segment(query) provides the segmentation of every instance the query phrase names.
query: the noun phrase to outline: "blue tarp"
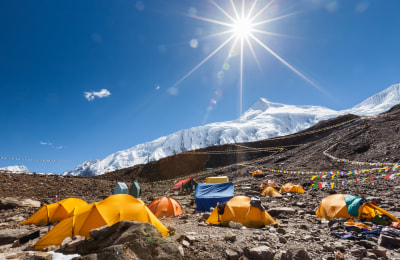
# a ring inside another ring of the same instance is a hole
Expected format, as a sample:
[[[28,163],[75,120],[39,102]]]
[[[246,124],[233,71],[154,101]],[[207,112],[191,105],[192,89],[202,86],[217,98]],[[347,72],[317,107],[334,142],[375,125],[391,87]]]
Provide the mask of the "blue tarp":
[[[218,202],[221,203],[228,201],[234,197],[234,186],[232,182],[228,182],[226,183],[210,184],[202,183],[198,183],[194,196],[196,200],[197,211],[210,211],[210,208],[213,207],[215,208]]]

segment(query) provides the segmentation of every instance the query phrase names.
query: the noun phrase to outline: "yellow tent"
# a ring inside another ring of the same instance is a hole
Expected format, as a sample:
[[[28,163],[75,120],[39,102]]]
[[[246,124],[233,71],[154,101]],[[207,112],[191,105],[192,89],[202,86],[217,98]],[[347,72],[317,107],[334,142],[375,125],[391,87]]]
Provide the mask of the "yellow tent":
[[[215,183],[224,183],[229,182],[229,180],[227,176],[219,176],[215,177],[207,177],[206,179],[206,183],[210,184]]]
[[[220,215],[218,211],[218,206],[213,210],[210,216],[206,221],[208,223],[217,225],[221,224],[227,226],[230,221],[237,222],[249,228],[258,228],[267,225],[275,223],[280,224],[271,216],[270,216],[266,210],[262,211],[260,208],[251,206],[250,204],[251,198],[246,196],[236,196],[229,200],[225,205],[223,214]]]
[[[55,223],[72,215],[73,215],[76,208],[87,205],[86,201],[76,198],[69,198],[60,201],[56,203],[48,204],[43,205],[39,210],[26,220],[20,223],[20,225],[33,224],[37,225],[42,226],[48,223]]]
[[[58,246],[67,237],[72,237],[78,235],[90,238],[89,232],[93,229],[106,225],[111,226],[116,223],[123,220],[131,221],[146,222],[150,223],[156,227],[161,232],[163,237],[168,236],[168,230],[149,209],[149,208],[145,206],[144,202],[126,194],[115,194],[103,200],[77,209],[74,216],[72,216],[60,222],[34,245],[34,250],[40,250],[50,245]]]
[[[292,184],[293,183],[286,183],[288,184],[284,184],[279,191],[280,193],[284,192],[293,193],[304,193],[306,192],[301,186]]]
[[[278,187],[278,183],[277,185],[274,181],[270,180],[267,180],[263,182],[260,186],[260,188],[271,187]]]
[[[261,177],[265,175],[265,173],[264,172],[260,170],[257,170],[253,172],[252,175],[252,176],[257,177],[261,176],[259,177]]]
[[[283,196],[278,191],[272,187],[267,187],[261,192],[261,196],[262,195],[266,196],[267,195],[271,197],[279,197]]]
[[[335,194],[324,198],[321,202],[317,211],[316,216],[321,219],[330,220],[336,218],[352,218],[358,220],[363,220],[370,221],[377,215],[385,215],[395,222],[400,222],[398,219],[386,211],[378,207],[377,205],[370,201],[365,201],[364,204],[362,198],[347,194]]]

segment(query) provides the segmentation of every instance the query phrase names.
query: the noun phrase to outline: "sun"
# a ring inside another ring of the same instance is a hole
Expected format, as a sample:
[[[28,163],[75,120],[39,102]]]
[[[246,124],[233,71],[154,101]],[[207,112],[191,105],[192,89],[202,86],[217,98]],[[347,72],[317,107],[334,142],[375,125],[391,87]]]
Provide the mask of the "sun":
[[[235,35],[239,38],[248,38],[248,37],[252,31],[252,27],[254,26],[249,19],[245,18],[240,18],[233,23],[233,31]]]
[[[268,10],[277,0],[270,0],[264,7],[258,7],[258,0],[230,0],[230,6],[222,7],[213,0],[209,1],[227,18],[223,20],[218,20],[206,17],[198,16],[194,14],[189,15],[190,17],[217,25],[227,26],[227,30],[204,37],[205,38],[218,37],[226,35],[227,39],[223,42],[207,56],[173,85],[169,90],[176,90],[177,86],[228,44],[231,43],[230,51],[239,46],[240,58],[239,84],[240,106],[239,110],[242,115],[242,99],[244,60],[245,50],[244,46],[247,45],[247,51],[248,49],[262,71],[261,66],[254,49],[253,44],[257,44],[295,73],[304,80],[321,91],[320,87],[291,65],[286,60],[280,56],[269,47],[267,43],[261,41],[257,35],[281,36],[288,37],[278,33],[267,31],[260,26],[262,26],[289,17],[295,13],[290,13],[285,15],[273,17],[268,17],[275,12],[268,12]],[[232,56],[230,52],[226,61]]]

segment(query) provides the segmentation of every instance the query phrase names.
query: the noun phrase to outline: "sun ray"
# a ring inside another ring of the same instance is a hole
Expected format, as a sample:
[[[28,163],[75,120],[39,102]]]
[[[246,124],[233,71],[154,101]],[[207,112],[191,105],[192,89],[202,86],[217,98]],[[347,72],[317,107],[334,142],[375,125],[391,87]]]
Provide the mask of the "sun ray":
[[[245,6],[245,2],[244,1],[246,0],[242,0],[242,12],[241,19],[244,19]]]
[[[252,45],[248,37],[247,36],[246,40],[250,50],[260,70],[261,71],[263,72],[261,65],[256,55]]]
[[[317,89],[321,91],[324,91],[319,86],[309,79],[295,68],[287,62],[272,50],[262,42],[256,37],[252,34],[249,34],[250,36],[266,50],[290,69],[307,82],[313,86]]]
[[[209,0],[224,14],[233,22],[237,21],[228,13],[221,7],[216,3],[212,0]]]
[[[171,88],[175,88],[177,86],[182,82],[188,77],[202,65],[213,56],[229,42],[234,38],[234,35],[231,35],[226,41],[219,46],[211,53],[198,64],[173,85],[172,86]]]
[[[200,20],[213,23],[216,24],[225,25],[223,26],[233,27],[233,25],[229,23],[224,22],[212,19],[204,17],[202,17],[194,15],[190,15],[188,16],[199,20]]]
[[[237,20],[241,19],[240,18],[239,14],[235,5],[233,1],[234,0],[230,0],[231,4],[235,14],[236,14],[236,15]]]
[[[230,49],[229,55],[230,54],[232,54],[233,53],[239,38],[237,37],[235,37],[235,39]]]
[[[264,31],[257,29],[252,28],[251,31],[252,32],[268,35],[282,37],[295,39],[299,39],[299,37],[283,34],[276,33],[272,32]]]
[[[283,19],[289,17],[298,13],[299,12],[295,12],[288,14],[273,18],[259,22],[255,23],[253,23],[253,26],[257,26],[268,23],[278,20]]]
[[[233,29],[232,29],[230,30],[229,30],[221,32],[208,35],[197,38],[197,39],[202,40],[212,38],[218,37],[223,35],[228,34],[233,32]]]
[[[249,20],[250,20],[250,17],[252,12],[256,5],[257,1],[258,0],[255,0],[252,5],[247,14],[247,15],[246,19]]]
[[[243,87],[243,45],[244,37],[241,37],[241,41],[240,62],[240,91],[239,89],[240,94],[239,95],[240,99],[239,104],[240,102],[239,109],[240,121],[242,120],[242,116],[241,118],[243,107]]]
[[[256,14],[252,17],[251,18],[249,21],[252,23],[258,16],[268,8],[269,8],[269,7],[273,2],[275,0],[271,0],[268,4],[265,5],[267,6],[265,6]]]

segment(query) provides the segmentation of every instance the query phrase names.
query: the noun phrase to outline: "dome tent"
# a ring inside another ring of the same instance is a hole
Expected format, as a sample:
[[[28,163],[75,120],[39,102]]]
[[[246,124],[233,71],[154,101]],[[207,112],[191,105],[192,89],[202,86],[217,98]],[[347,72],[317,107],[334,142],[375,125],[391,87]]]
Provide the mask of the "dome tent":
[[[260,204],[260,207],[256,207],[251,205],[251,198],[246,196],[236,196],[228,201],[225,205],[221,204],[213,210],[210,216],[205,222],[216,225],[221,225],[228,226],[230,221],[237,222],[249,228],[259,228],[265,225],[269,225],[274,223],[279,224]]]
[[[279,193],[285,192],[292,193],[306,193],[306,191],[299,185],[295,185],[291,183],[287,183],[283,185],[279,191]]]
[[[35,224],[41,226],[45,225],[48,223],[55,223],[60,221],[74,214],[75,210],[79,207],[86,206],[87,204],[86,202],[78,198],[68,198],[58,202],[50,204],[46,204],[44,205],[30,217],[26,220],[20,223],[20,225]]]
[[[265,195],[267,195],[271,197],[282,197],[282,193],[281,195],[277,190],[272,187],[266,187],[266,189],[265,187],[261,193],[261,195],[267,196]]]
[[[198,182],[191,177],[186,179],[185,179],[178,182],[174,185],[172,189],[192,190],[197,186]]]
[[[114,195],[117,194],[128,194],[128,186],[123,182],[117,182],[117,183],[114,189],[113,193]]]
[[[129,191],[129,195],[130,195],[136,198],[140,198],[141,193],[141,189],[139,183],[136,181],[134,181],[130,187]]]
[[[278,184],[271,180],[268,180],[264,181],[262,184],[261,182],[260,188],[271,187],[278,187]]]
[[[162,197],[157,199],[150,203],[148,207],[157,218],[174,216],[175,217],[183,214],[181,205],[175,200],[175,199],[167,197]]]
[[[253,177],[264,177],[265,173],[264,172],[260,170],[257,170],[255,171],[251,174]]]
[[[374,203],[353,195],[347,194],[335,194],[326,197],[322,200],[316,213],[316,216],[321,219],[330,220],[336,218],[350,218],[354,219],[359,220],[373,221],[376,216],[385,216],[395,222],[400,222],[396,217],[384,210],[380,208]]]
[[[161,233],[163,237],[168,236],[168,230],[154,215],[145,205],[144,202],[126,194],[118,194],[110,196],[102,201],[93,203],[83,207],[78,208],[75,215],[63,220],[39,240],[34,246],[34,250],[40,250],[50,245],[60,245],[63,240],[67,237],[73,237],[77,235],[84,236],[88,238],[90,237],[89,232],[93,229],[106,225],[111,226],[116,223],[123,220],[143,222],[147,222],[155,226]]]

